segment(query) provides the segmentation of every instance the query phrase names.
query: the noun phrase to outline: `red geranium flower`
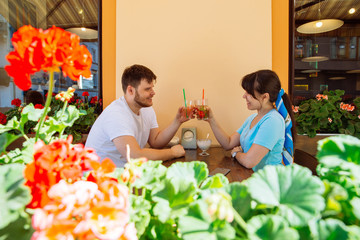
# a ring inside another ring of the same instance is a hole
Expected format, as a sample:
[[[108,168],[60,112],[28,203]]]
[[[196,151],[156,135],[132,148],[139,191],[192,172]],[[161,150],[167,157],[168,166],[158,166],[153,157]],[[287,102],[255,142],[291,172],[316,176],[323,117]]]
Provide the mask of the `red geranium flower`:
[[[32,74],[40,70],[46,71],[58,71],[61,66],[64,77],[68,76],[73,80],[78,80],[80,76],[89,77],[91,76],[90,68],[92,63],[92,59],[91,55],[85,46],[80,46],[80,38],[76,35],[54,26],[47,30],[37,29],[30,26],[23,26],[13,35],[12,42],[15,50],[9,53],[6,57],[10,64],[4,67],[7,72],[13,78],[16,85],[23,90],[28,90],[31,86],[30,74]]]
[[[90,103],[93,104],[97,103],[98,102],[98,98],[99,97],[96,96],[92,97]]]
[[[42,109],[45,107],[41,104],[37,104],[33,107],[36,109]]]
[[[56,96],[56,95],[53,91],[52,96]],[[46,98],[48,95],[48,93],[46,93],[45,96]]]
[[[11,105],[13,105],[17,107],[20,107],[21,105],[21,100],[17,98],[16,98],[11,101]]]
[[[0,124],[5,125],[7,121],[7,116],[4,114],[0,112]]]
[[[50,187],[54,185],[63,179],[69,182],[73,182],[79,180],[83,175],[83,171],[91,170],[91,162],[94,161],[98,162],[99,158],[92,149],[86,148],[81,144],[71,145],[72,140],[72,136],[70,135],[67,140],[62,139],[54,140],[51,144],[47,145],[40,140],[34,146],[34,161],[28,164],[24,171],[24,176],[26,180],[25,184],[31,189],[32,199],[28,206],[30,208],[35,208],[42,207],[50,201],[47,193]]]
[[[82,96],[89,96],[89,93],[86,91],[85,90],[82,94]]]

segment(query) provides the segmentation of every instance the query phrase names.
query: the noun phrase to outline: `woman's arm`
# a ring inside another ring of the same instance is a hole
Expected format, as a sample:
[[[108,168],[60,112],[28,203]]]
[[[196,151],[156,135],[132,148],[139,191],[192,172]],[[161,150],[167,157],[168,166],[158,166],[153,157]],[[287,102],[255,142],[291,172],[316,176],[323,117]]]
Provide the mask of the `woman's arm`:
[[[225,132],[217,122],[214,117],[211,109],[209,109],[209,119],[206,121],[208,121],[213,132],[215,137],[217,140],[225,150],[229,150],[235,147],[240,145],[240,134],[236,132],[234,133],[230,136],[226,133]]]
[[[236,152],[235,159],[242,165],[247,168],[252,168],[256,166],[265,156],[269,151],[269,149],[263,146],[256,144],[252,144],[252,145],[247,153],[240,152],[237,148],[234,148],[231,153],[232,154]]]

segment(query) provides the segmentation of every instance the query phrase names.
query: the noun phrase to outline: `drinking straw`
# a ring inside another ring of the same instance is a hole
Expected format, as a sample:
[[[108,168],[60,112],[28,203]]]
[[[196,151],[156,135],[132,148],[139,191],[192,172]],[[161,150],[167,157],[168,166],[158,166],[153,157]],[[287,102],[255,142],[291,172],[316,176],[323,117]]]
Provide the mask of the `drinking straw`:
[[[187,113],[187,109],[186,111],[187,106],[186,101],[185,91],[183,87],[183,93],[185,105],[186,118],[187,116],[188,118]]]
[[[204,96],[204,90],[203,88],[202,101],[202,105],[205,105]]]

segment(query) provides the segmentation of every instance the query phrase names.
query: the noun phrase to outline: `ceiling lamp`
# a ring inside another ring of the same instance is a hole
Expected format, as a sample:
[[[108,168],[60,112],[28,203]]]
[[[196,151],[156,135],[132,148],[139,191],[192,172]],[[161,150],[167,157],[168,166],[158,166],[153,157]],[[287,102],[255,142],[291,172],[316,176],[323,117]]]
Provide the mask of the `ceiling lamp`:
[[[355,70],[350,70],[345,73],[348,73],[350,74],[355,73],[360,73],[360,69],[353,69]]]
[[[318,69],[307,69],[309,70],[304,70],[300,72],[302,73],[316,73],[322,71]]]
[[[299,33],[308,34],[313,34],[322,33],[334,30],[341,27],[344,23],[342,20],[334,19],[320,19],[322,20],[318,20],[306,23],[298,27],[297,30]]]
[[[82,5],[82,7],[78,12],[78,13],[81,17],[81,27],[75,27],[66,29],[66,30],[79,36],[81,40],[82,39],[97,39],[98,37],[98,31],[90,28],[86,28],[84,25],[84,5],[83,1],[81,1]]]
[[[313,57],[308,57],[301,59],[301,61],[306,62],[318,62],[325,61],[329,60],[329,58],[325,56],[311,56]]]
[[[79,39],[97,39],[98,37],[98,31],[93,29],[82,27],[76,27],[72,28],[69,28],[65,30],[68,31],[77,35],[81,38]]]
[[[330,77],[329,80],[343,80],[347,78],[344,77]]]

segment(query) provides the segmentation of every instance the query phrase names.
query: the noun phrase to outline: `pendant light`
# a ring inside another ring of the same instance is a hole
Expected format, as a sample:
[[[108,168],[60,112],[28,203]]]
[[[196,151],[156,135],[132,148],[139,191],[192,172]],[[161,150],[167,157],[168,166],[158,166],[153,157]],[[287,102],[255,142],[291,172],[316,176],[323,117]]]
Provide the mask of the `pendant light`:
[[[97,39],[98,37],[98,31],[90,28],[86,28],[84,24],[84,20],[85,16],[84,17],[85,12],[84,8],[84,4],[83,0],[81,0],[82,7],[83,8],[78,11],[79,15],[81,15],[81,27],[75,27],[66,29],[66,31],[68,31],[77,35],[81,38],[79,39]]]
[[[330,31],[329,29],[334,26],[328,23],[332,22],[334,21],[327,21],[332,19],[325,19],[321,20],[320,0],[318,6],[318,16],[319,20],[311,22],[304,24],[297,28],[297,31],[302,33],[310,33],[315,34],[314,37],[314,43],[311,48],[310,56],[302,59],[303,62],[315,63],[315,67],[317,70],[318,66],[318,62],[326,61],[330,59],[326,56],[320,56],[318,50],[319,46],[316,42],[316,34],[328,31]],[[341,26],[344,23],[342,22]],[[304,31],[305,28],[305,32]]]
[[[318,20],[309,22],[301,25],[297,28],[298,33],[309,34],[315,34],[322,33],[334,30],[341,27],[344,23],[342,20],[334,19],[321,19],[320,5],[320,1],[319,0],[318,7]]]
[[[321,19],[323,20],[318,20],[306,23],[298,27],[297,30],[299,33],[308,34],[313,34],[322,33],[334,30],[341,27],[344,23],[342,20],[334,19]]]

